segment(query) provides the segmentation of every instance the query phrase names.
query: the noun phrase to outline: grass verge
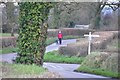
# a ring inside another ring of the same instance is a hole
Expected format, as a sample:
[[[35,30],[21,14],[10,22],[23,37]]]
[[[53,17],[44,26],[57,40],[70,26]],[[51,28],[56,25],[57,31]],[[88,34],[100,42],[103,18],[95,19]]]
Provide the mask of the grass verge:
[[[61,55],[56,51],[51,51],[53,52],[49,52],[44,55],[44,60],[45,62],[49,62],[62,63],[66,63],[77,64],[81,64],[81,61],[82,63],[85,57],[81,57],[71,56],[72,57],[69,56]]]
[[[11,37],[11,34],[9,33],[0,33],[0,37]],[[17,36],[19,35],[15,33],[14,35]]]
[[[6,48],[0,49],[0,54],[2,54],[13,53],[17,52],[18,48],[14,48],[12,47],[10,48]]]
[[[5,77],[16,77],[20,76],[18,77],[23,76],[23,77],[36,75],[40,76],[38,75],[45,73],[43,72],[47,72],[47,68],[46,70],[45,68],[34,65],[30,65],[16,64],[12,64],[4,63],[0,66],[2,66],[2,76]]]
[[[106,70],[98,68],[92,68],[85,66],[81,66],[76,70],[74,71],[78,72],[89,73],[93,74],[100,75],[108,77],[116,78],[120,78],[120,73],[117,73]]]

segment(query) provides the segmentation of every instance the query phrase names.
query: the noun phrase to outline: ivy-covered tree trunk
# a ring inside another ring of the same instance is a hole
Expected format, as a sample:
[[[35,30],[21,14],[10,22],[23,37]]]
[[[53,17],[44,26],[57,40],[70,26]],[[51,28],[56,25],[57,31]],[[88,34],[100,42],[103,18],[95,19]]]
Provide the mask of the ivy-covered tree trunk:
[[[46,38],[48,25],[45,21],[45,23],[43,23],[41,29],[41,33],[44,34],[40,36],[40,40],[41,44],[40,49],[40,53],[35,54],[35,56],[36,56],[34,61],[35,63],[35,64],[39,65],[39,64],[43,65],[43,61],[44,53],[46,49],[45,46],[46,48],[45,43],[46,40],[47,36]]]
[[[52,8],[53,4],[49,2],[26,2],[18,4],[20,5],[20,26],[19,30],[18,45],[19,49],[18,54],[18,56],[15,61],[16,63],[29,64],[34,64],[39,65],[39,66],[43,64],[43,58],[45,50],[46,45],[45,44],[47,34],[47,30],[48,26],[46,22],[48,18],[49,10]]]

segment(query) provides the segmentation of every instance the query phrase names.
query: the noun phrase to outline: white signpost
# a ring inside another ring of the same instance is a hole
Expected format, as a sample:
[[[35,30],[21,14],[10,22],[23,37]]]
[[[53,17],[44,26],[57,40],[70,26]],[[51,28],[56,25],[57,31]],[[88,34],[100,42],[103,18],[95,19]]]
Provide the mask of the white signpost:
[[[83,35],[86,37],[88,37],[89,42],[88,49],[88,54],[90,54],[91,48],[91,43],[92,37],[99,37],[99,35],[92,35],[90,31],[88,36],[88,34]]]

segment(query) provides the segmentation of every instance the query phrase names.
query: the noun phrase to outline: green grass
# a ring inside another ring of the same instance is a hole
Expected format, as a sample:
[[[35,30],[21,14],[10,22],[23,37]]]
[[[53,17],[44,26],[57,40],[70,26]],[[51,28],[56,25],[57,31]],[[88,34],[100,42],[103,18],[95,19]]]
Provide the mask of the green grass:
[[[38,74],[42,73],[46,71],[43,67],[41,67],[34,65],[29,65],[15,64],[11,64],[13,65],[9,65],[14,69],[14,73],[17,74]]]
[[[7,37],[12,35],[9,33],[0,33],[1,38],[2,37]]]
[[[82,61],[83,63],[84,57],[78,57],[74,56],[70,57],[70,56],[61,55],[56,51],[51,51],[53,52],[49,52],[44,55],[44,60],[45,62],[49,62],[62,63],[70,63],[77,64],[81,64]]]
[[[18,48],[12,48],[14,47],[10,48],[6,48],[0,49],[0,54],[2,54],[13,53],[17,52]]]
[[[9,33],[0,33],[0,37],[10,37],[12,35]],[[15,33],[15,36],[17,36],[19,35]]]
[[[3,72],[3,76],[14,76],[12,77],[23,75],[38,75],[38,76],[43,73],[48,71],[47,70],[47,69],[44,68],[39,66],[33,65],[29,65],[17,64],[13,64],[3,63],[2,67],[3,65],[2,69],[3,67],[3,71],[1,72]]]
[[[120,73],[117,73],[106,70],[98,68],[92,68],[85,66],[81,66],[76,70],[74,71],[80,72],[89,73],[99,75],[106,76],[107,77],[120,78],[120,75],[117,74],[120,74]]]

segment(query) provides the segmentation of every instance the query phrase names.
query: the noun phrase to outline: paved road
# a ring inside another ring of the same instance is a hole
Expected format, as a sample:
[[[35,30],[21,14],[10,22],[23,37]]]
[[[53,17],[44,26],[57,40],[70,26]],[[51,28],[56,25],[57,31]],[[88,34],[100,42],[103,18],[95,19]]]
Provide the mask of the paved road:
[[[67,40],[62,40],[62,45],[61,45],[54,43],[46,47],[46,52],[49,52],[54,50],[58,50],[60,46],[65,46],[70,43],[75,43],[76,41],[76,39],[71,39]]]
[[[55,63],[45,63],[44,62],[43,67],[48,68],[48,70],[54,72],[59,73],[62,77],[67,78],[108,78],[106,77],[96,75],[83,73],[73,72],[73,71],[81,65],[77,64],[69,64]],[[57,49],[61,46],[65,46],[69,43],[77,42],[76,41],[76,39],[72,39],[70,40],[63,40],[63,44],[61,45],[54,43],[46,47],[46,52],[52,51],[55,50],[59,50]],[[10,63],[12,63],[12,59],[13,59],[18,55],[15,53],[9,53],[11,54],[6,54],[0,55],[0,61],[6,61]]]
[[[74,72],[74,70],[78,68],[80,65],[78,64],[70,64],[56,63],[44,63],[43,67],[47,68],[49,71],[56,72],[62,76],[62,77],[67,78],[108,78],[110,77],[105,77],[91,74],[83,73]]]

